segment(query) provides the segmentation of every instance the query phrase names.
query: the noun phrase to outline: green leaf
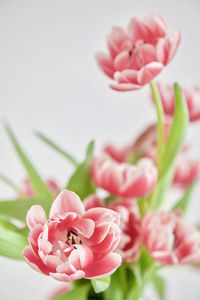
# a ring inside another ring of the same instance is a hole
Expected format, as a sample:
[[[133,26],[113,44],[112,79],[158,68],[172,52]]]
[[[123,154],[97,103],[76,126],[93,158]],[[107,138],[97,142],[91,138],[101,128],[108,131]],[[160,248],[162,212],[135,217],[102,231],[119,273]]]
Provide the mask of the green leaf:
[[[92,285],[94,290],[96,293],[100,293],[104,291],[108,288],[110,284],[111,278],[110,276],[107,277],[99,279],[95,279],[91,280]]]
[[[24,222],[26,221],[26,215],[28,210],[32,205],[41,204],[41,200],[40,199],[32,198],[22,198],[24,199],[14,200],[0,201],[0,214],[11,218],[17,219]]]
[[[188,112],[186,103],[180,88],[178,84],[176,83],[174,84],[175,102],[175,111],[172,126],[170,132],[165,150],[163,155],[161,172],[161,176],[163,176],[173,163],[176,156],[180,150],[184,140],[188,123]]]
[[[84,161],[79,165],[71,177],[67,185],[67,189],[68,189],[74,192],[79,195],[80,198],[83,199],[90,194],[95,193],[96,189],[90,175],[90,171],[93,154],[94,147],[94,143],[92,140],[88,146],[86,153],[86,157]]]
[[[173,210],[181,208],[180,209],[185,213],[187,211],[188,205],[193,191],[196,184],[196,181],[194,181],[186,190],[184,195],[176,204],[173,208]]]
[[[123,291],[122,287],[121,286],[120,273],[119,269],[112,274],[111,278],[111,282],[108,289],[104,292],[104,300],[124,300]]]
[[[166,288],[164,279],[160,276],[156,274],[155,274],[153,278],[153,284],[156,291],[160,299],[160,300],[164,300],[165,298],[165,294]]]
[[[9,186],[19,194],[22,194],[22,191],[14,184],[16,183],[14,183],[7,177],[2,174],[0,174],[0,180]]]
[[[152,203],[153,201],[153,210],[157,210],[161,205],[164,202],[165,196],[166,195],[168,191],[173,178],[174,172],[174,166],[172,165],[160,179],[155,188],[152,196],[153,198]]]
[[[88,298],[88,294],[90,286],[89,284],[82,284],[84,285],[74,286],[69,292],[59,295],[54,298],[54,300],[87,300]]]
[[[160,171],[160,166],[162,162],[162,156],[165,143],[164,142],[164,113],[162,104],[158,90],[156,85],[154,81],[153,80],[150,84],[150,86],[152,93],[153,98],[156,109],[157,117],[157,162],[158,168]]]
[[[77,167],[79,164],[75,158],[70,154],[64,150],[43,134],[37,131],[36,134],[41,140],[57,152],[59,153],[69,161],[75,166]]]
[[[34,190],[36,197],[42,198],[41,199],[41,203],[40,203],[45,209],[47,212],[49,209],[51,204],[52,196],[48,189],[48,188],[41,178],[32,164],[21,148],[14,134],[11,129],[7,124],[5,127],[8,134],[19,157],[25,168],[27,172]]]
[[[28,243],[27,239],[27,235],[25,231],[24,230],[20,230],[14,225],[10,222],[1,216],[0,217],[0,255],[3,256],[14,259],[22,260],[23,259],[22,252],[24,248]]]

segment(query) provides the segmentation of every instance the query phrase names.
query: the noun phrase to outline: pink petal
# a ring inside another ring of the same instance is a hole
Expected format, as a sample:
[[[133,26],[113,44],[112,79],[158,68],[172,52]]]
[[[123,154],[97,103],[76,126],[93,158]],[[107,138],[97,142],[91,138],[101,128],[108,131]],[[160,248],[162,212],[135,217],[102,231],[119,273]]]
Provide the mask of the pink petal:
[[[44,225],[46,221],[46,216],[44,211],[42,207],[38,205],[33,205],[28,211],[26,219],[29,229],[32,229],[35,225],[39,224]]]
[[[130,58],[129,51],[126,50],[121,52],[115,57],[114,64],[115,70],[120,71],[127,69],[131,68],[130,67],[130,62],[131,62]]]
[[[91,264],[93,260],[93,254],[91,250],[87,246],[81,245],[76,245],[76,249],[72,251],[72,252],[69,257],[69,262],[71,266],[77,270],[81,269],[84,270],[87,266]]]
[[[167,63],[169,63],[172,59],[176,53],[177,50],[179,46],[181,39],[181,35],[179,31],[177,29],[172,36],[171,39],[171,48],[169,54]]]
[[[98,207],[99,208],[94,208],[90,209],[85,213],[84,218],[88,218],[93,220],[97,226],[107,223],[111,223],[113,222],[117,224],[118,226],[119,222],[119,215],[114,211],[106,208]]]
[[[42,273],[46,274],[47,275],[49,274],[49,270],[48,269],[43,263],[34,253],[30,246],[26,246],[23,251],[23,255],[25,260],[30,266],[32,268],[36,271]]]
[[[84,208],[85,206],[86,211],[92,208],[97,207],[101,207],[105,206],[103,204],[103,200],[99,198],[95,195],[91,195],[89,196],[85,199],[83,203],[84,203]]]
[[[114,58],[119,52],[123,50],[123,47],[128,45],[129,47],[132,45],[129,45],[129,39],[128,35],[124,29],[120,27],[115,27],[117,26],[113,27],[111,32],[108,36],[107,41],[107,43],[111,57]]]
[[[74,212],[80,215],[83,215],[85,211],[83,204],[78,196],[73,192],[68,190],[65,190],[61,191],[54,201],[51,208],[50,213],[50,218],[55,218],[59,217],[63,215],[67,212]]]
[[[47,255],[45,261],[45,263],[47,266],[51,271],[52,272],[56,272],[57,267],[61,264],[62,264],[62,262],[57,256],[53,255]]]
[[[51,276],[55,279],[59,281],[66,282],[72,282],[72,281],[80,279],[84,277],[85,273],[84,271],[80,270],[77,271],[71,275],[68,275],[60,273],[50,273]]]
[[[80,218],[82,219],[77,219],[72,223],[72,227],[77,230],[78,233],[87,238],[89,238],[93,235],[95,227],[95,224],[93,220],[85,218]]]
[[[170,48],[170,42],[168,36],[167,37],[159,39],[159,40],[156,47],[157,56],[157,60],[163,64],[164,65],[166,65],[168,60]]]
[[[132,18],[130,22],[128,30],[129,30],[129,33],[133,42],[137,42],[135,41],[140,40],[146,41],[148,37],[148,32],[146,24],[142,21],[136,18]]]
[[[28,240],[30,244],[32,249],[35,253],[37,256],[38,252],[38,239],[42,231],[42,225],[40,224],[38,224],[33,227],[29,235]]]
[[[137,86],[138,82],[137,81],[138,71],[134,70],[122,70],[124,71],[118,72],[120,71],[116,72],[115,71],[114,78],[119,84],[123,83],[127,83],[136,84]]]
[[[128,91],[137,90],[143,87],[142,86],[142,85],[131,84],[129,83],[125,84],[127,83],[122,84],[112,83],[114,84],[110,84],[110,86],[113,90],[120,91]]]
[[[121,264],[122,259],[120,255],[116,253],[112,253],[102,258],[101,260],[95,261],[91,264],[85,269],[85,275],[84,277],[88,279],[95,278],[102,278],[112,274]]]
[[[108,77],[113,78],[113,75],[115,71],[113,62],[111,58],[107,55],[103,53],[97,53],[96,56],[96,60],[98,64],[101,69]]]
[[[143,67],[138,73],[138,80],[139,84],[144,85],[150,82],[161,72],[163,68],[163,64],[158,62],[153,62]]]

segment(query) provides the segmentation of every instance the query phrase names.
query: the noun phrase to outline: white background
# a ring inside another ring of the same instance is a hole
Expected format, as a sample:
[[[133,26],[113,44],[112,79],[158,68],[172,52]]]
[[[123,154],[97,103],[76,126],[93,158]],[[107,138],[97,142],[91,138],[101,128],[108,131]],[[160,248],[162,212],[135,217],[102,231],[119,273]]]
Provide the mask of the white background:
[[[200,83],[200,36],[199,32],[200,24],[200,0],[139,1],[131,0],[74,1],[62,0],[53,1],[37,0],[0,0],[0,117],[1,121],[0,130],[0,172],[12,178],[19,185],[25,174],[7,138],[2,124],[5,120],[10,123],[21,142],[40,172],[45,177],[50,176],[56,178],[63,187],[72,169],[70,164],[39,141],[34,135],[34,130],[39,129],[51,137],[78,158],[82,159],[87,142],[95,138],[98,149],[104,141],[112,140],[120,144],[131,139],[148,124],[155,119],[155,113],[149,99],[149,92],[148,87],[136,92],[118,93],[111,90],[108,86],[109,79],[102,74],[96,65],[94,58],[95,51],[105,49],[105,37],[112,25],[119,25],[126,26],[132,16],[144,16],[152,10],[157,10],[165,15],[172,29],[179,28],[182,34],[182,42],[176,57],[160,76],[163,81],[178,81],[183,84],[195,84]],[[12,261],[4,258],[0,258],[0,300],[44,300],[60,284],[52,279],[38,274],[28,267],[25,263]],[[178,268],[168,270],[163,273],[168,280],[168,293],[167,300],[200,300],[200,271]],[[188,139],[194,143],[194,152],[199,153],[200,147],[199,135],[200,123],[191,126]],[[200,217],[200,205],[199,188],[190,209],[190,221],[197,221]],[[0,199],[11,198],[15,195],[4,184],[0,183]]]

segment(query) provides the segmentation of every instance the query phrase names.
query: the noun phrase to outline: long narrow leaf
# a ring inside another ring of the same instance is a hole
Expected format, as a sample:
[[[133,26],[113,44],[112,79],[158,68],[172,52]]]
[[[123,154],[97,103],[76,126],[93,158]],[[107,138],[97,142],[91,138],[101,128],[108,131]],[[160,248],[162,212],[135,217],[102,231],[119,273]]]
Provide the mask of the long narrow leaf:
[[[88,146],[86,153],[86,157],[84,161],[78,166],[76,170],[71,177],[66,188],[73,191],[78,194],[81,199],[83,199],[90,194],[94,193],[96,189],[90,175],[90,170],[92,158],[93,156],[94,142],[91,142]]]
[[[21,231],[15,226],[7,220],[1,217],[0,218],[0,255],[3,256],[14,259],[22,260],[23,259],[22,254],[23,248],[28,244],[27,237],[25,231]]]
[[[14,200],[0,201],[0,215],[4,215],[4,216],[16,219],[25,222],[26,218],[26,215],[28,210],[32,205],[41,204],[41,200],[39,199],[28,198],[24,198],[19,200]]]
[[[63,156],[75,166],[77,167],[79,163],[76,160],[73,156],[64,150],[43,134],[37,131],[36,130],[36,135],[45,143],[57,152],[61,154]]]
[[[19,157],[27,172],[34,190],[35,192],[36,197],[42,198],[41,199],[41,206],[42,204],[47,211],[51,203],[51,199],[52,197],[46,185],[43,181],[34,167],[28,158],[25,154],[18,142],[14,134],[11,129],[8,125],[5,125],[6,130],[12,142]]]
[[[179,200],[173,208],[173,210],[180,208],[183,212],[186,212],[188,207],[189,202],[195,186],[196,185],[196,181],[194,181],[187,189],[185,192],[184,196]]]
[[[184,140],[188,123],[188,112],[185,100],[178,84],[176,82],[174,86],[175,100],[175,112],[171,129],[170,134],[168,138],[167,144],[164,152],[163,159],[161,176],[166,172],[168,168],[170,168],[176,156],[180,150]]]
[[[164,279],[160,276],[156,274],[155,274],[152,281],[155,289],[160,299],[160,300],[164,300],[165,298],[165,294],[166,288]]]

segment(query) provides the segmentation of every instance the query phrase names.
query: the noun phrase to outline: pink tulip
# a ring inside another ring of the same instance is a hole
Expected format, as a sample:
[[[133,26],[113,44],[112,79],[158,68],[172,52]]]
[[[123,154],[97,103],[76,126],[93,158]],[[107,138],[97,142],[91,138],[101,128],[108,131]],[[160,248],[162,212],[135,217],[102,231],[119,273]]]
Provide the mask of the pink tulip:
[[[131,149],[131,145],[128,145],[124,147],[120,148],[117,147],[111,144],[107,144],[102,151],[108,154],[111,158],[120,163],[123,162],[125,162],[129,154]]]
[[[112,201],[110,204],[106,205],[103,200],[94,195],[92,195],[84,200],[84,205],[86,210],[95,207],[100,207],[105,206],[119,213],[120,217],[120,221],[121,237],[120,242],[116,250],[122,257],[123,261],[128,262],[132,262],[138,260],[140,253],[142,243],[141,226],[141,220],[139,210],[136,202],[134,199],[128,198],[120,199]]]
[[[112,79],[116,82],[110,85],[110,87],[118,91],[124,91],[135,90],[140,88],[154,79],[172,59],[176,52],[180,42],[180,34],[177,30],[173,33],[170,33],[167,23],[163,16],[155,12],[143,20],[135,18],[132,19],[127,29],[124,29],[120,27],[114,27],[108,36],[107,43],[109,54],[99,53],[96,56],[98,64],[104,73]]]
[[[139,259],[142,242],[140,214],[135,200],[126,198],[128,199],[122,199],[117,201],[113,201],[108,207],[112,209],[120,214],[121,225],[120,226],[122,232],[120,242],[118,246],[116,251],[120,254],[125,262],[131,262],[136,261]]]
[[[26,196],[30,197],[34,197],[34,191],[30,181],[29,178],[26,178],[23,182],[23,192]],[[48,179],[46,182],[46,184],[50,191],[55,195],[59,192],[59,188],[57,184],[54,179]]]
[[[180,153],[177,158],[175,164],[175,172],[173,181],[175,185],[176,185],[182,188],[187,188],[192,182],[200,177],[200,160],[190,158],[183,152],[184,153]]]
[[[26,261],[34,270],[52,276],[54,279],[65,282],[70,282],[82,278],[101,278],[113,273],[121,265],[121,258],[119,254],[113,252],[116,248],[120,240],[119,215],[114,211],[104,208],[95,208],[91,209],[86,212],[84,207],[79,197],[74,193],[67,190],[63,190],[54,201],[51,208],[49,218],[47,221],[44,211],[41,206],[35,205],[31,207],[27,214],[27,223],[30,230],[29,240],[30,246],[25,247],[23,254]]]
[[[143,231],[143,240],[147,250],[151,255],[154,260],[162,264],[166,265],[183,264],[181,265],[190,264],[194,264],[200,260],[200,235],[196,228],[190,227],[184,224],[183,221],[182,216],[180,211],[169,212],[159,211],[154,214],[150,212],[147,213],[143,220],[143,225],[142,223]]]
[[[157,170],[153,163],[150,159],[146,158],[139,161],[137,165],[131,165],[127,163],[118,163],[110,158],[109,156],[104,155],[97,157],[96,156],[93,160],[91,171],[92,178],[97,186],[111,193],[111,194],[123,197],[138,197],[146,195],[152,191],[157,180]]]
[[[200,87],[194,87],[192,88],[183,88],[182,91],[185,98],[189,114],[189,117],[191,122],[200,120]],[[172,84],[164,84],[158,83],[157,85],[160,95],[162,101],[163,107],[165,114],[169,116],[173,116],[175,108],[174,90]]]
[[[107,144],[107,145],[108,146],[104,147],[104,152],[109,155],[112,159],[118,162],[127,162],[129,158],[133,156],[137,159],[139,159],[143,157],[155,158],[157,145],[157,129],[156,124],[152,124],[154,125],[149,126],[137,137],[135,141],[124,146],[120,148],[115,147],[111,144]],[[171,126],[171,122],[168,121],[170,120],[166,120],[165,123],[164,128],[165,140],[167,141]]]

